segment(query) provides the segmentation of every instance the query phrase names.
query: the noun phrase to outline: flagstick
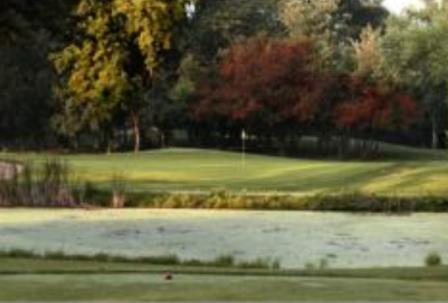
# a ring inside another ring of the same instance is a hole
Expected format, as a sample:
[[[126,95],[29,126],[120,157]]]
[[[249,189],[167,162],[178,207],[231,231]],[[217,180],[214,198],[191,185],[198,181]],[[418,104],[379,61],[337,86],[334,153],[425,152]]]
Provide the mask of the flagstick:
[[[247,137],[246,133],[244,129],[243,128],[241,133],[242,149],[242,159],[241,157],[242,164],[242,168],[244,169],[246,165],[246,142],[245,142]]]

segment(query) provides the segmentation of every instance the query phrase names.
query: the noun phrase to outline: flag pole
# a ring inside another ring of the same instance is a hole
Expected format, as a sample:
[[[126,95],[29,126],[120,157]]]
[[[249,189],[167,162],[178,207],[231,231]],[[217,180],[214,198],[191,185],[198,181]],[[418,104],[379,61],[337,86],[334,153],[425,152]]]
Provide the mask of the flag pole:
[[[244,129],[244,127],[241,132],[241,143],[242,141],[241,152],[242,152],[241,157],[242,168],[245,168],[246,162],[246,143],[247,135]]]

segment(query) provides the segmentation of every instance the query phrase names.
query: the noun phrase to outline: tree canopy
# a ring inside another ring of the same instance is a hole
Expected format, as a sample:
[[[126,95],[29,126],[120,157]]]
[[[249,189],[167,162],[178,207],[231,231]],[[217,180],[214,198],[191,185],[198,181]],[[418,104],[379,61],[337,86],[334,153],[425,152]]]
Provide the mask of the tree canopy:
[[[94,150],[138,150],[171,142],[184,144],[234,148],[239,142],[242,127],[246,130],[254,150],[299,149],[303,137],[315,138],[316,149],[326,154],[355,152],[359,155],[376,152],[376,142],[383,140],[421,145],[444,146],[448,114],[448,34],[448,5],[446,1],[427,0],[423,10],[410,10],[400,15],[390,15],[379,0],[141,0],[5,0],[0,3],[0,95],[0,144],[7,147],[45,147]]]

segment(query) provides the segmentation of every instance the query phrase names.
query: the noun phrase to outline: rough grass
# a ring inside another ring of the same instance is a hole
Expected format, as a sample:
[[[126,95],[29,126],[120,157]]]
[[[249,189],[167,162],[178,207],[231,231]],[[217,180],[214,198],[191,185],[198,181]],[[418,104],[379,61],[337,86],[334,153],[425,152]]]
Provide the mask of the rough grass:
[[[91,155],[56,155],[66,161],[74,168],[77,179],[88,180],[103,188],[111,187],[110,181],[114,175],[121,174],[126,178],[128,190],[134,192],[210,191],[216,189],[225,189],[230,191],[268,193],[284,192],[304,195],[349,192],[373,193],[380,195],[413,195],[417,196],[444,195],[448,194],[448,156],[441,152],[408,148],[390,145],[383,145],[385,159],[373,161],[310,160],[252,155],[247,156],[244,165],[240,154],[236,153],[193,149],[169,149],[131,154]],[[55,156],[47,154],[12,154],[2,153],[0,158],[21,161],[28,160],[41,161]]]
[[[6,250],[0,251],[0,258],[7,259],[22,259],[45,260],[78,261],[102,262],[103,264],[112,263],[151,264],[149,265],[182,266],[209,267],[224,268],[236,268],[269,269],[276,270],[280,269],[280,262],[277,260],[264,259],[260,258],[252,261],[236,261],[232,255],[221,255],[212,260],[205,261],[197,259],[182,259],[173,254],[160,256],[154,256],[130,257],[105,253],[99,253],[91,255],[85,254],[68,254],[62,251],[47,251],[43,253],[37,253],[29,250],[17,249]]]

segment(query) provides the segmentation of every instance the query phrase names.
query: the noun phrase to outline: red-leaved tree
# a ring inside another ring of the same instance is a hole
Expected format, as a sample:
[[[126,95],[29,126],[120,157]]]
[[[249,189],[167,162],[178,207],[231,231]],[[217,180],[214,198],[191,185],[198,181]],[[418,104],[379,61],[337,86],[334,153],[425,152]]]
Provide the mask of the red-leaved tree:
[[[273,136],[283,144],[287,138],[297,138],[306,133],[319,138],[317,145],[325,154],[336,150],[345,155],[352,147],[349,139],[357,136],[362,155],[377,150],[378,144],[373,138],[378,131],[402,129],[407,127],[415,120],[417,112],[416,102],[407,95],[370,80],[350,74],[335,74],[317,69],[314,60],[315,51],[311,42],[307,40],[296,41],[261,38],[253,38],[243,42],[232,45],[223,56],[214,75],[196,89],[200,100],[194,104],[193,113],[197,120],[210,120],[216,124],[226,125],[228,132],[221,136],[227,138],[231,132],[235,138],[239,128],[245,127],[260,140],[264,136],[269,138]]]
[[[408,95],[393,90],[376,83],[369,83],[360,78],[353,77],[349,78],[350,84],[346,93],[346,99],[341,102],[336,108],[334,112],[336,125],[340,128],[348,128],[360,131],[377,130],[385,130],[402,129],[407,127],[415,120],[417,113],[417,105],[414,99]]]
[[[242,43],[234,44],[226,53],[218,67],[218,76],[199,88],[200,102],[195,107],[194,112],[197,117],[216,115],[224,116],[239,122],[247,127],[263,125],[271,128],[279,124],[284,124],[287,120],[291,123],[307,123],[312,121],[319,112],[319,106],[324,92],[322,88],[323,84],[320,76],[313,68],[312,44],[308,41],[272,40],[265,38],[254,38]]]

